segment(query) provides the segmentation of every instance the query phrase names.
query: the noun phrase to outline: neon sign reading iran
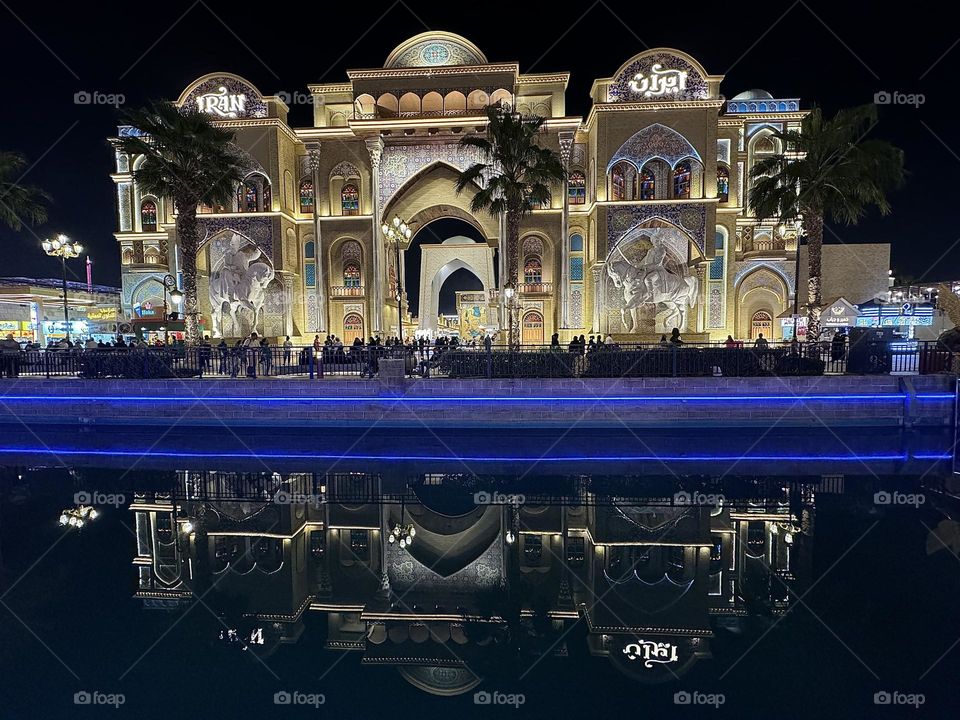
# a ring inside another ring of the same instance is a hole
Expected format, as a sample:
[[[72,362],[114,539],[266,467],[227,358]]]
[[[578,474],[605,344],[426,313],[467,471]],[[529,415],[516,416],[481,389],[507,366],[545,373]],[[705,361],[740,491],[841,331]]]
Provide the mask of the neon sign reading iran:
[[[640,640],[638,642],[629,644],[624,647],[623,652],[630,661],[642,659],[645,668],[652,668],[655,663],[662,664],[675,663],[678,659],[678,648],[671,643]]]
[[[207,114],[214,114],[221,117],[235,119],[245,113],[246,101],[246,94],[229,94],[226,87],[220,86],[216,92],[211,92],[198,96],[196,100],[200,112]]]
[[[672,69],[664,70],[662,64],[658,63],[651,66],[649,74],[637,73],[629,83],[629,87],[633,92],[642,94],[645,98],[658,97],[669,95],[677,95],[686,89],[687,71]]]

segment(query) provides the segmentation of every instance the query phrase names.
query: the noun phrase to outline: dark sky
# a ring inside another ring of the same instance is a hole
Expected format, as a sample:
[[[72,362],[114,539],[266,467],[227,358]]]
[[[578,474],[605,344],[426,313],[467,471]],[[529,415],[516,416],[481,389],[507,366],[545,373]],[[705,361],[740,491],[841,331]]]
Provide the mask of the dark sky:
[[[0,115],[0,149],[21,151],[36,163],[24,180],[46,188],[55,198],[48,225],[17,233],[0,228],[4,259],[1,275],[57,275],[57,267],[39,249],[40,238],[64,231],[91,248],[97,282],[119,282],[119,258],[112,234],[116,224],[109,150],[104,139],[116,128],[114,108],[73,103],[78,91],[122,94],[130,105],[154,98],[175,99],[190,81],[210,71],[231,71],[249,79],[264,93],[305,91],[307,83],[345,80],[345,69],[381,66],[389,51],[406,38],[429,29],[454,31],[474,41],[492,61],[519,61],[522,72],[572,71],[567,98],[568,115],[587,112],[591,80],[611,75],[629,57],[647,47],[672,46],[698,57],[710,73],[727,74],[721,90],[728,98],[747,88],[765,88],[778,97],[801,97],[805,108],[815,103],[828,110],[870,102],[878,90],[925,94],[922,107],[884,105],[875,134],[904,148],[911,175],[908,186],[893,197],[894,211],[887,219],[872,216],[855,228],[837,227],[832,240],[846,242],[891,241],[896,272],[927,280],[960,278],[960,231],[953,221],[957,202],[953,178],[960,169],[960,135],[955,80],[960,62],[959,32],[942,3],[920,1],[900,6],[845,2],[771,2],[732,6],[737,12],[720,15],[717,3],[642,3],[615,1],[549,4],[493,1],[469,5],[433,2],[278,4],[275,18],[269,3],[171,2],[150,5],[125,2],[53,3],[0,1],[0,62],[3,68],[4,111]],[[296,127],[310,124],[309,106],[294,107],[289,118]]]

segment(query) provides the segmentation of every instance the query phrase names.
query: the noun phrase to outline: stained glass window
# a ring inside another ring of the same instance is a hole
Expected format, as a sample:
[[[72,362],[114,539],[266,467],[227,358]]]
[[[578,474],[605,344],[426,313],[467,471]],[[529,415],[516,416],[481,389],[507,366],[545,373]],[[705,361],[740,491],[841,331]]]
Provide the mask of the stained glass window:
[[[723,256],[718,256],[710,263],[709,270],[709,280],[723,280]]]
[[[582,172],[576,171],[570,174],[568,180],[568,201],[570,205],[578,205],[585,204],[585,176]]]
[[[717,195],[721,203],[722,202],[727,202],[729,198],[729,169],[722,165],[717,165]]]
[[[583,242],[583,237],[580,233],[575,233],[570,236],[570,250],[573,252],[582,252],[584,243]]]
[[[624,200],[626,195],[625,186],[625,175],[623,165],[618,165],[613,168],[612,175],[612,199],[616,201],[619,200]]]
[[[677,165],[674,171],[674,197],[678,199],[689,199],[691,188],[691,179],[692,173],[689,161],[684,161]]]
[[[718,229],[715,233],[715,249],[719,250],[723,250],[725,247],[725,236],[724,232]]]
[[[342,215],[359,215],[359,192],[355,184],[345,184],[341,191]]]
[[[640,178],[640,200],[651,200],[655,199],[656,184],[654,172],[650,168],[645,168],[642,172]]]
[[[314,188],[313,181],[309,179],[305,179],[300,182],[299,191],[300,211],[304,213],[312,213],[314,205]]]
[[[307,287],[315,287],[316,283],[316,265],[312,262],[305,263],[305,283]]]
[[[572,257],[570,260],[570,281],[583,281],[583,273],[584,261],[582,257]]]
[[[355,263],[347,263],[343,269],[343,281],[345,287],[357,288],[361,287],[361,271],[359,265]]]
[[[157,231],[157,207],[156,203],[150,200],[145,200],[141,206],[141,226],[143,231],[148,232]]]
[[[527,284],[538,284],[542,283],[542,265],[541,260],[537,257],[531,257],[526,260],[524,267],[524,282]]]
[[[304,250],[304,258],[311,259],[315,257],[315,243],[312,241],[308,241],[310,242],[305,243]]]

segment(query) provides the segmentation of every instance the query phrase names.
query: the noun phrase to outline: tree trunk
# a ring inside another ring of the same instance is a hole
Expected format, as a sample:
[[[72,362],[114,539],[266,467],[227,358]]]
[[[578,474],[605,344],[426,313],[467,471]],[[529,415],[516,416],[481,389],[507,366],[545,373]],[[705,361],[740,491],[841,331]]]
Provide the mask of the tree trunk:
[[[185,199],[179,199],[176,204],[179,210],[176,225],[181,264],[184,299],[184,315],[186,342],[195,345],[200,339],[200,319],[197,280],[197,256],[199,241],[199,229],[196,216],[195,202]]]
[[[512,301],[514,305],[514,311],[509,314],[510,326],[511,349],[518,349],[521,343],[520,333],[519,302],[519,244],[521,215],[519,211],[507,211],[507,281],[513,287],[515,295]]]
[[[808,313],[807,340],[818,340],[820,333],[820,324],[822,305],[822,257],[823,235],[823,218],[822,213],[815,210],[804,214],[804,227],[807,238],[808,254]]]

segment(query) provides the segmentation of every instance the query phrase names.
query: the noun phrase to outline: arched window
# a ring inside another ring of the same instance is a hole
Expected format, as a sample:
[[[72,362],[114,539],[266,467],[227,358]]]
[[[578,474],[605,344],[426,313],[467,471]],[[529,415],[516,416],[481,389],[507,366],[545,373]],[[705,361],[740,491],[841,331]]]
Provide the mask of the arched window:
[[[148,248],[144,254],[144,260],[146,264],[159,264],[160,259],[159,254],[156,249],[152,248]]]
[[[122,251],[122,265],[128,265],[133,264],[134,260],[134,253],[133,249],[128,247]]]
[[[542,284],[542,263],[539,257],[534,256],[526,259],[524,266],[524,284]]]
[[[359,215],[359,192],[356,185],[351,183],[344,185],[341,191],[341,199],[342,215],[347,216]]]
[[[343,281],[344,287],[353,288],[357,288],[361,287],[361,270],[359,264],[354,262],[349,262],[344,265],[343,270]]]
[[[585,204],[585,174],[579,171],[575,171],[569,174],[568,183],[568,201],[570,205],[580,205]]]
[[[655,199],[656,189],[656,182],[655,175],[652,169],[645,167],[642,171],[640,177],[640,200],[651,200]]]
[[[729,196],[729,170],[726,166],[717,164],[717,196],[720,202],[728,202]]]
[[[304,179],[300,182],[299,191],[300,212],[305,213],[312,213],[314,205],[315,199],[314,185],[312,179]]]
[[[612,200],[616,201],[626,199],[626,168],[624,164],[617,163],[612,170],[611,185]]]
[[[691,166],[689,161],[683,161],[676,166],[674,170],[674,198],[679,199],[689,199],[691,190],[691,181],[692,175]]]
[[[314,259],[315,255],[315,245],[314,241],[308,241],[304,247],[304,255],[305,259]]]
[[[141,205],[141,229],[145,232],[153,232],[157,230],[157,206],[155,202],[151,200],[144,200]]]
[[[583,252],[583,235],[579,233],[575,233],[570,236],[570,250],[573,252]]]
[[[269,181],[262,175],[257,172],[246,177],[237,189],[237,206],[239,212],[257,212],[270,211],[272,207],[271,191]]]
[[[771,136],[766,134],[757,138],[753,146],[754,153],[761,154],[772,154],[776,152],[776,145]]]

